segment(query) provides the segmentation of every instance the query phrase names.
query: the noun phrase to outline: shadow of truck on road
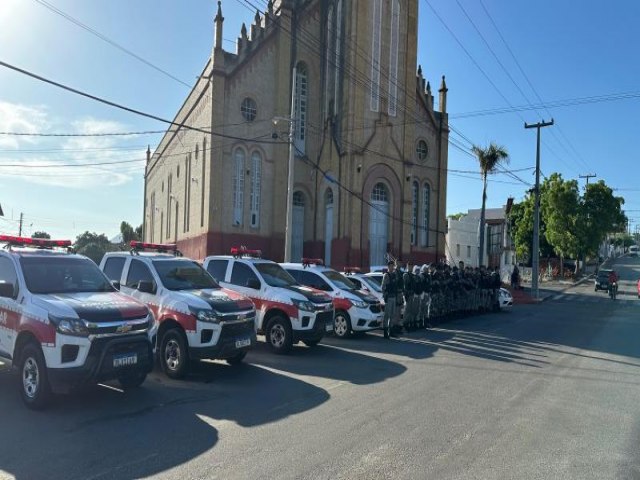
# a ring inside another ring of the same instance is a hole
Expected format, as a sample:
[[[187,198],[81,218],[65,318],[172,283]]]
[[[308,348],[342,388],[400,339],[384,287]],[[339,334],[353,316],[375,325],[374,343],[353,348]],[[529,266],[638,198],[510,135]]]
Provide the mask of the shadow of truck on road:
[[[74,480],[123,479],[151,476],[183,464],[214,448],[219,440],[217,424],[226,421],[248,428],[274,422],[319,406],[330,398],[326,391],[302,381],[252,365],[246,365],[236,368],[220,363],[202,363],[196,367],[195,379],[185,381],[172,381],[157,373],[151,375],[141,389],[124,393],[102,386],[91,387],[71,395],[58,397],[51,408],[43,412],[32,412],[23,406],[14,384],[19,379],[5,371],[0,372],[0,404],[2,436],[0,440],[0,478],[5,473],[21,480],[56,479]],[[204,383],[203,379],[216,378],[216,383]]]

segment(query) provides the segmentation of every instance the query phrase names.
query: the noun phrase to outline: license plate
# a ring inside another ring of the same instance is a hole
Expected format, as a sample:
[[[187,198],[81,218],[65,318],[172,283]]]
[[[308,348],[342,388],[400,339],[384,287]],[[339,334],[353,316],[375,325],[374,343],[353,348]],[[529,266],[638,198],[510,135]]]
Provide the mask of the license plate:
[[[113,361],[113,368],[117,368],[135,365],[137,364],[137,354],[126,354],[122,355],[114,356]]]
[[[251,345],[251,340],[250,338],[246,338],[246,339],[237,340],[235,343],[235,347],[237,348],[241,348],[246,347]]]
[[[332,322],[328,322],[327,324],[326,322],[326,331],[328,332],[332,332],[334,330],[334,326]]]

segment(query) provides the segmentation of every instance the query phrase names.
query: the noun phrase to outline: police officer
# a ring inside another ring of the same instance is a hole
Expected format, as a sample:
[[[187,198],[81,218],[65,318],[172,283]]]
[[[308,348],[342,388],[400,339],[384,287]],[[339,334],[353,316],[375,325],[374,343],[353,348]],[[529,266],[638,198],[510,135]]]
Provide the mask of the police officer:
[[[420,280],[422,284],[423,293],[421,303],[421,328],[428,328],[430,325],[431,289],[432,288],[431,281],[431,277],[429,273],[429,267],[427,264],[423,264],[421,268],[420,276]]]
[[[389,270],[383,275],[382,285],[382,289],[385,306],[383,321],[383,329],[385,338],[395,335],[395,331],[391,330],[396,328],[400,315],[400,311],[402,303],[400,283],[401,281],[398,274],[395,270],[396,266],[395,262],[390,260],[387,265]]]
[[[413,269],[414,295],[414,300],[413,298],[414,306],[413,305],[414,313],[414,319],[412,327],[416,329],[420,328],[422,321],[422,307],[423,287],[423,283],[420,274],[420,268],[417,264]]]
[[[412,269],[412,263],[407,262],[405,271],[403,275],[403,291],[405,303],[404,316],[403,322],[405,329],[409,330],[412,326],[415,319],[414,299],[415,291]]]

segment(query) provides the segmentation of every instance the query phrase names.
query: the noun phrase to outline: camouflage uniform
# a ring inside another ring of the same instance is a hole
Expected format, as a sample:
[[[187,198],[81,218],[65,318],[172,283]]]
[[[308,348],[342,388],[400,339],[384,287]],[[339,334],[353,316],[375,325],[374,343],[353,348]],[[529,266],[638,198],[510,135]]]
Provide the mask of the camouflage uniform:
[[[383,326],[384,336],[388,338],[390,331],[400,323],[400,313],[402,305],[401,288],[401,282],[398,271],[384,273],[382,283],[382,289],[385,302],[385,307],[383,321]]]

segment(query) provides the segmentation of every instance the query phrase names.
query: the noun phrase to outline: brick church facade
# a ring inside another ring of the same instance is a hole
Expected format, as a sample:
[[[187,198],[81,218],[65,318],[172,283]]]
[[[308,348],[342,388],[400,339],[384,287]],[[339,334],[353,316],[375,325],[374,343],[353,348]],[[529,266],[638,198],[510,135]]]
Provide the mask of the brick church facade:
[[[448,145],[447,86],[441,78],[437,111],[430,85],[417,64],[418,0],[270,0],[266,12],[258,12],[248,28],[243,24],[234,53],[223,50],[224,9],[219,1],[212,52],[199,79],[173,120],[178,126],[169,129],[153,153],[148,152],[145,179],[144,240],[151,243],[177,243],[184,254],[199,260],[207,255],[228,253],[231,246],[243,245],[262,250],[265,258],[282,261],[284,254],[289,144],[295,151],[292,236],[292,260],[308,257],[322,258],[333,267],[382,265],[387,251],[396,257],[422,263],[445,257]],[[292,137],[289,132],[292,104],[294,109]],[[292,91],[294,70],[296,89]]]

